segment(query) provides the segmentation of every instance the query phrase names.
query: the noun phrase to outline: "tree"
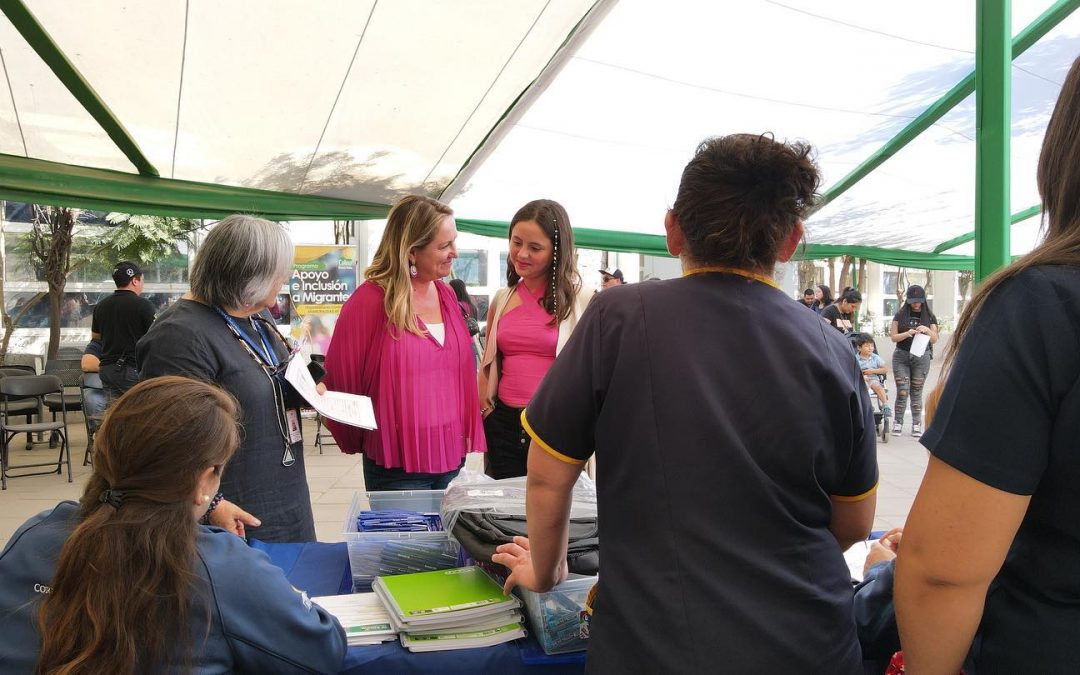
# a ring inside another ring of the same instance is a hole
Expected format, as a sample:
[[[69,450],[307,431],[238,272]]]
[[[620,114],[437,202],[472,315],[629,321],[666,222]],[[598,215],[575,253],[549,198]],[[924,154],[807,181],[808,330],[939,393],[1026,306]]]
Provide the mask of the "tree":
[[[189,241],[191,234],[203,226],[201,220],[109,213],[105,218],[107,226],[78,226],[81,213],[78,209],[34,205],[30,231],[19,242],[43,274],[48,287],[50,337],[47,358],[54,358],[58,352],[60,339],[60,321],[64,290],[71,274],[80,268],[103,259],[137,261],[144,265],[157,259],[179,253],[179,243]],[[12,333],[22,313],[40,301],[45,294],[39,293],[27,303],[20,314],[12,317],[3,311],[4,336],[0,344],[0,358],[5,358]],[[0,306],[4,300],[0,294]]]
[[[868,271],[868,261],[864,258],[860,258],[858,261],[858,267],[857,290],[859,290],[861,294],[866,292],[868,287],[866,278]]]
[[[334,236],[334,240],[335,244],[343,244],[347,245],[352,243],[352,237],[354,230],[354,220],[333,220]]]
[[[800,260],[798,263],[798,283],[801,291],[802,289],[811,288],[817,284],[817,268],[813,260]]]
[[[50,324],[50,339],[47,358],[54,358],[59,350],[60,320],[64,289],[71,270],[71,251],[73,243],[75,226],[79,215],[78,210],[68,208],[34,205],[31,223],[31,230],[26,236],[27,244],[33,257],[41,263],[48,289]],[[5,343],[10,339],[6,336]]]
[[[968,296],[971,290],[973,278],[973,272],[969,270],[964,271],[960,271],[958,275],[958,285],[960,305],[959,309],[957,313],[957,318],[961,315],[966,307],[968,300]]]
[[[842,265],[839,280],[838,287],[834,289],[834,292],[838,297],[844,288],[850,285],[849,278],[854,260],[854,256],[846,255],[842,257]]]

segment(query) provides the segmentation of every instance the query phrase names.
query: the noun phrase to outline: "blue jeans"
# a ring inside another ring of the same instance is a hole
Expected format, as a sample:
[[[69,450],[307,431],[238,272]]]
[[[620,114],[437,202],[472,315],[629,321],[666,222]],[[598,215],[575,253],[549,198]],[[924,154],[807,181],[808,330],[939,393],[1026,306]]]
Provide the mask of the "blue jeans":
[[[386,468],[379,465],[364,455],[363,462],[363,467],[366,491],[414,490],[444,490],[457,475],[464,464],[464,458],[458,468],[445,473],[408,473],[402,468]]]

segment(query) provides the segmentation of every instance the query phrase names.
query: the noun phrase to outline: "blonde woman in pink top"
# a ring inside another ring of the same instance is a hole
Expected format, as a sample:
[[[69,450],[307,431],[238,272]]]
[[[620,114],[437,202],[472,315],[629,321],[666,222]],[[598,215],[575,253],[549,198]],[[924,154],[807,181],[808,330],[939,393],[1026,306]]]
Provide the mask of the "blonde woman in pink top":
[[[564,208],[555,201],[543,199],[530,202],[521,208],[512,219],[509,234],[510,249],[507,264],[507,287],[497,292],[488,312],[487,340],[479,374],[479,393],[488,447],[487,473],[497,479],[526,475],[529,438],[521,426],[520,416],[570,335],[593,293],[584,291],[577,270],[572,228]]]
[[[372,490],[443,489],[457,475],[468,452],[485,452],[486,446],[475,382],[476,368],[470,336],[453,290],[440,279],[448,275],[456,255],[457,232],[452,209],[433,199],[413,196],[403,198],[389,213],[385,232],[371,264],[365,271],[366,280],[343,306],[325,359],[327,389],[372,397],[378,429],[369,431],[325,420],[344,453],[363,452],[366,489]]]

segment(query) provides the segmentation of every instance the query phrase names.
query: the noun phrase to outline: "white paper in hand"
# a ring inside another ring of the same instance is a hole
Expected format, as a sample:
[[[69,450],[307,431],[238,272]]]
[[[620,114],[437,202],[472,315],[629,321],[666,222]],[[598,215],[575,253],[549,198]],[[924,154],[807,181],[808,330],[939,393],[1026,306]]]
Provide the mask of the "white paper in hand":
[[[917,333],[912,339],[912,343],[910,349],[910,353],[912,356],[919,357],[924,354],[930,341],[930,336],[923,333]]]
[[[325,417],[344,424],[369,429],[377,429],[372,403],[369,397],[330,391],[322,395],[318,393],[315,383],[302,359],[294,357],[287,367],[285,378],[308,403],[318,412]]]

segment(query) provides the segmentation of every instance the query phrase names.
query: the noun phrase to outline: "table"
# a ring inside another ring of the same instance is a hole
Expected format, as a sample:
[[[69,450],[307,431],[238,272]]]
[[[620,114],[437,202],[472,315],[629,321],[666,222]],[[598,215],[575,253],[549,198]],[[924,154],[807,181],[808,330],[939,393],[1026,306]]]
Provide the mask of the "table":
[[[584,652],[550,657],[545,655],[534,638],[526,639],[486,648],[424,653],[411,653],[396,641],[373,646],[349,647],[341,672],[350,675],[365,673],[487,673],[535,675],[576,675],[584,672]],[[268,554],[274,564],[283,569],[290,583],[312,596],[332,595],[350,592],[352,583],[346,543],[268,544],[252,539],[251,546]]]

